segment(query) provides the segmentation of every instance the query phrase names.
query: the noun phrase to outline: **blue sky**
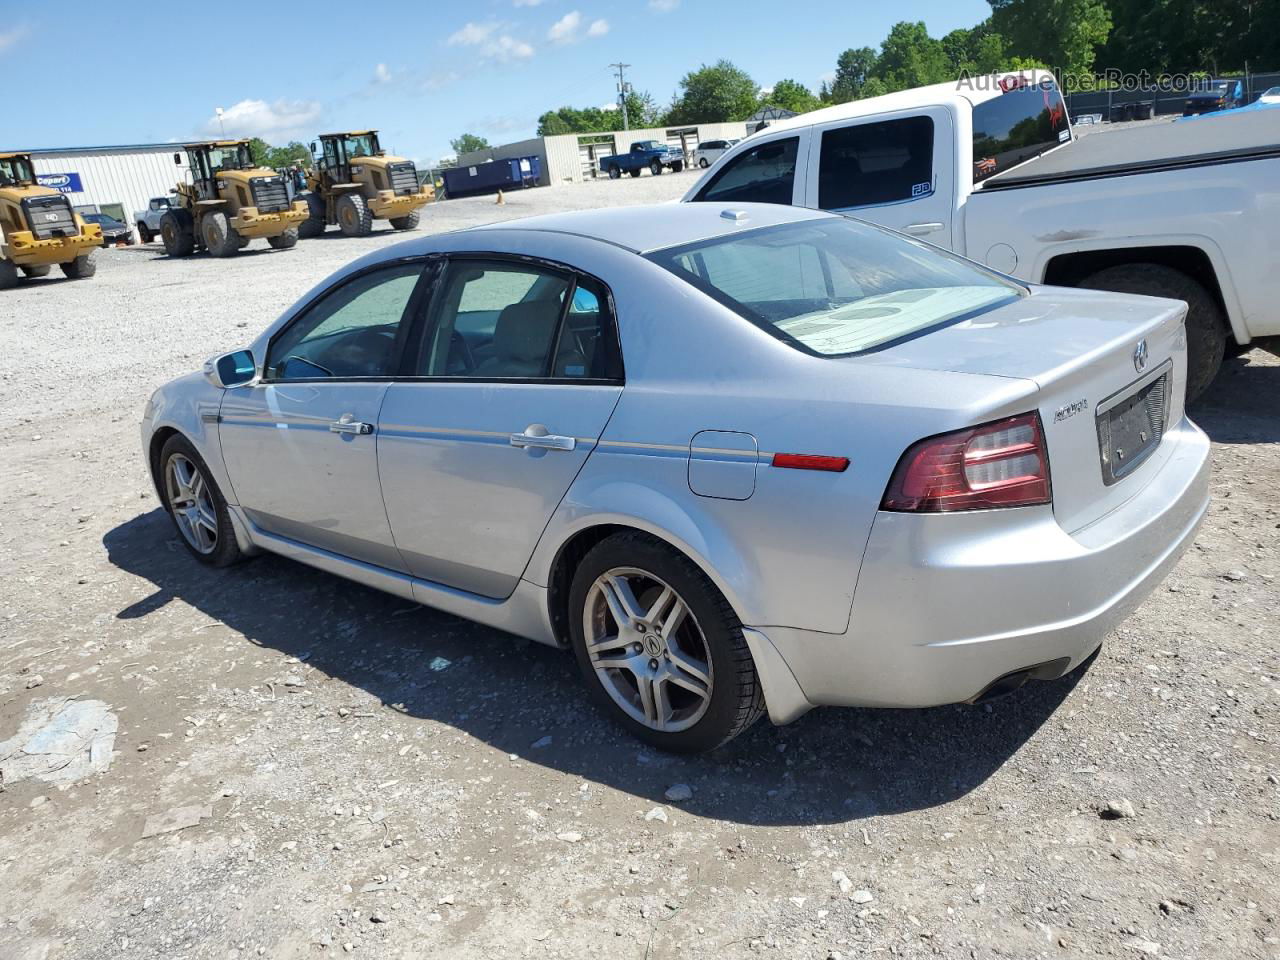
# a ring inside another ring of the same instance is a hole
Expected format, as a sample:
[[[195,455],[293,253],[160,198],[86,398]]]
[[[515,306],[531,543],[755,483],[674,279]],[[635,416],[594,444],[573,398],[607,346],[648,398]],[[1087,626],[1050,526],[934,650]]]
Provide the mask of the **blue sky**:
[[[602,106],[616,96],[609,62],[631,63],[627,79],[665,105],[685,72],[724,57],[745,68],[762,87],[788,76],[816,88],[844,48],[879,44],[894,21],[923,19],[934,36],[979,22],[990,13],[986,0],[909,0],[902,4],[757,0],[712,3],[705,0],[482,0],[450,4],[331,3],[326,0],[244,5],[253,25],[251,34],[216,46],[183,42],[210,22],[225,22],[240,4],[78,3],[47,5],[0,0],[0,70],[5,76],[38,78],[27,96],[5,98],[2,149],[173,141],[218,133],[215,107],[223,107],[227,134],[258,136],[278,144],[334,129],[379,128],[384,146],[426,164],[450,153],[449,140],[468,131],[498,143],[533,136],[538,114],[561,105]],[[48,51],[74,41],[74,68],[49,66]],[[359,11],[384,21],[363,26],[354,19]],[[326,21],[345,25],[332,31]]]

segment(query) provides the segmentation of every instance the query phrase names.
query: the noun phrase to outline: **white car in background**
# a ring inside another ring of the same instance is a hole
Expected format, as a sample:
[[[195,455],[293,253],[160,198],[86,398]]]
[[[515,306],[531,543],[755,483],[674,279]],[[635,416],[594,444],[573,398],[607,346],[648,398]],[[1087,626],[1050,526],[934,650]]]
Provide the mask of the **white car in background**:
[[[732,147],[738,143],[737,139],[722,139],[718,140],[710,140],[699,143],[694,154],[694,164],[700,168],[707,168]]]
[[[1258,102],[1273,104],[1280,104],[1280,86],[1274,86],[1264,91],[1258,98]]]

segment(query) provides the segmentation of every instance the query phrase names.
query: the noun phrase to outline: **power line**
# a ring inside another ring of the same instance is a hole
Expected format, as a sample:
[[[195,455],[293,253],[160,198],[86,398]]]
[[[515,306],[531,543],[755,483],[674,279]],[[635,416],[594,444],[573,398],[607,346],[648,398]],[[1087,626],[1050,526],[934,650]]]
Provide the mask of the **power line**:
[[[627,109],[627,96],[631,91],[630,85],[625,81],[624,70],[632,65],[619,62],[610,64],[608,66],[617,70],[617,79],[618,101],[622,112],[623,126],[624,131],[629,129],[629,121]]]

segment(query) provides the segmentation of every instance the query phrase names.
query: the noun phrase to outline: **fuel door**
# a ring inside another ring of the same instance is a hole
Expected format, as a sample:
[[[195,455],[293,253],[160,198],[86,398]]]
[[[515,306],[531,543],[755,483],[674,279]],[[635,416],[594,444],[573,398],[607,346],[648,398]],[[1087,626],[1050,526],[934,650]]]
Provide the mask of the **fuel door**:
[[[755,436],[744,432],[707,430],[696,433],[690,443],[688,478],[690,489],[699,496],[731,500],[746,500],[754,494],[758,456],[758,446]]]

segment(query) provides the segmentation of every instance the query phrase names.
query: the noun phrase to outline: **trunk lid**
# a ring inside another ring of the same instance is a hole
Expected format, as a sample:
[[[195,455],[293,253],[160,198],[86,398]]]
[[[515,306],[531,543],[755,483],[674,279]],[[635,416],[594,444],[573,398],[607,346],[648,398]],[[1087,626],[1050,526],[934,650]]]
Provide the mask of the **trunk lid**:
[[[991,311],[857,358],[856,362],[1032,380],[1039,388],[1033,403],[1043,422],[1048,455],[1055,517],[1065,530],[1073,532],[1109,513],[1141,490],[1171,452],[1161,439],[1164,429],[1183,418],[1186,354],[1183,322],[1187,308],[1180,301],[1061,288],[1035,288],[1031,295]]]

